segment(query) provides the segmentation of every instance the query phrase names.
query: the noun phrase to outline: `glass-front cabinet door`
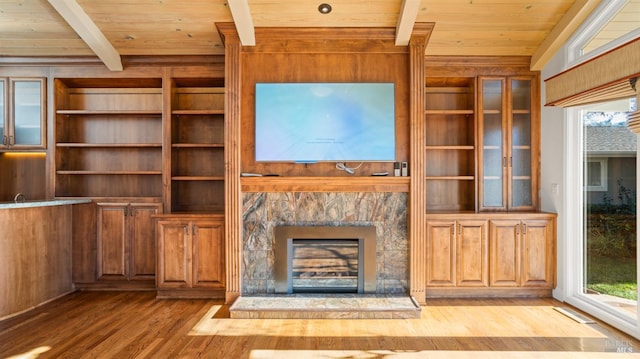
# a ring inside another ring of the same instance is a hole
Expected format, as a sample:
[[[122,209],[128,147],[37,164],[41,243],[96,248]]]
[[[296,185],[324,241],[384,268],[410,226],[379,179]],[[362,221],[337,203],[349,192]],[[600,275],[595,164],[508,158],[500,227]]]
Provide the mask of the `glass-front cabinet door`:
[[[529,78],[511,78],[509,81],[510,109],[509,121],[510,139],[510,146],[508,174],[510,180],[509,189],[509,208],[516,210],[524,210],[533,209],[534,203],[534,197],[533,188],[535,188],[534,183],[532,153],[533,146],[532,125],[532,80]]]
[[[479,209],[487,211],[492,210],[535,210],[537,205],[535,189],[537,185],[537,144],[538,138],[535,131],[536,126],[533,101],[534,87],[533,77],[519,77],[493,78],[480,78],[479,105],[479,140],[480,144],[479,161],[480,178],[479,187]]]
[[[8,101],[7,100],[7,96],[8,92],[6,87],[6,80],[0,78],[0,137],[1,141],[0,146],[5,146],[6,131],[7,127],[6,123],[8,106],[7,105]]]
[[[479,165],[480,175],[479,206],[480,210],[501,210],[506,209],[505,196],[507,182],[505,181],[506,171],[506,134],[505,129],[507,125],[505,113],[505,93],[506,87],[505,80],[501,78],[480,78],[479,104],[479,114],[478,129],[480,138]]]
[[[10,78],[8,79],[0,79],[0,91],[2,98],[0,116],[0,134],[2,138],[1,148],[5,150],[22,150],[45,149],[46,128],[45,123],[46,114],[45,109],[45,80],[40,78]]]

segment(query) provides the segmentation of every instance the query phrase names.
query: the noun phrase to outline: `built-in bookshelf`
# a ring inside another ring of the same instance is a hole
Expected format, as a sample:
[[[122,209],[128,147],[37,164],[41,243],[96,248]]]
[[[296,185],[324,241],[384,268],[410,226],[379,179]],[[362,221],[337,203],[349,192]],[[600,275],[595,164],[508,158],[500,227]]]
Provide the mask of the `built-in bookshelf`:
[[[222,79],[203,79],[177,78],[172,80],[171,100],[170,143],[170,191],[165,195],[170,206],[170,212],[224,212],[224,83]]]
[[[425,119],[426,127],[425,142],[426,158],[425,162],[426,172],[426,211],[474,211],[476,207],[476,149],[475,140],[476,136],[475,115],[475,77],[454,78],[446,77],[430,77],[426,79],[425,98]]]
[[[161,79],[55,79],[55,115],[55,197],[162,197],[162,83]]]

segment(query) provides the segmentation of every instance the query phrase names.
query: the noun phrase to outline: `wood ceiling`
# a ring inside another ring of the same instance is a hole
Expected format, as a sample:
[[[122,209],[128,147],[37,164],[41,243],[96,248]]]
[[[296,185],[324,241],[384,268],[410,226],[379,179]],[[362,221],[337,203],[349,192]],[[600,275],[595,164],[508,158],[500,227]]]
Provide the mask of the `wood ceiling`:
[[[395,27],[399,43],[402,29],[409,33],[415,22],[434,22],[435,27],[426,50],[427,55],[483,56],[499,55],[532,56],[532,68],[540,69],[562,43],[600,1],[593,0],[317,0],[122,0],[0,0],[0,55],[5,57],[58,56],[99,56],[108,67],[114,70],[99,52],[106,51],[117,57],[131,55],[219,55],[224,53],[224,47],[214,24],[220,22],[235,22],[245,45],[255,27]],[[86,14],[88,23],[95,26],[95,32],[86,29],[92,36],[103,37],[102,49],[90,46],[93,40],[78,36],[82,31],[59,9],[66,6],[73,16],[79,17],[73,6],[78,6],[79,11]],[[320,14],[317,6],[323,2],[331,3],[333,10],[330,14]],[[249,37],[243,37],[242,31],[247,32]]]

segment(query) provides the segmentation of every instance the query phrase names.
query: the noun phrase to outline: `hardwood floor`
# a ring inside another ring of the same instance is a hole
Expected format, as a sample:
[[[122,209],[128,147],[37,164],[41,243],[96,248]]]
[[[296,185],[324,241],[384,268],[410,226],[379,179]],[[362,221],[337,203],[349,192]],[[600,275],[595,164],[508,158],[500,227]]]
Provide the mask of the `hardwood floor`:
[[[343,320],[261,319],[229,319],[228,307],[218,302],[206,300],[179,300],[155,299],[155,292],[77,292],[0,323],[0,358],[190,358],[197,357],[220,358],[467,358],[576,358],[622,357],[617,351],[627,350],[640,354],[640,343],[602,323],[580,324],[552,309],[563,304],[551,299],[490,299],[430,300],[423,309],[421,319]]]

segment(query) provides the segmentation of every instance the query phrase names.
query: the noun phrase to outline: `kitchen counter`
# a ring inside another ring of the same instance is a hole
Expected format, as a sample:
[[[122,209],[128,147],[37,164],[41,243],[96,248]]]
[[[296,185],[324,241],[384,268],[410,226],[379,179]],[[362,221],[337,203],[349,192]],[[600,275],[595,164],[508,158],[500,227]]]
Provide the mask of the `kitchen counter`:
[[[89,199],[81,199],[59,200],[55,199],[53,200],[39,200],[20,202],[0,202],[0,209],[25,208],[37,207],[52,206],[71,205],[76,204],[89,203],[92,201]]]

